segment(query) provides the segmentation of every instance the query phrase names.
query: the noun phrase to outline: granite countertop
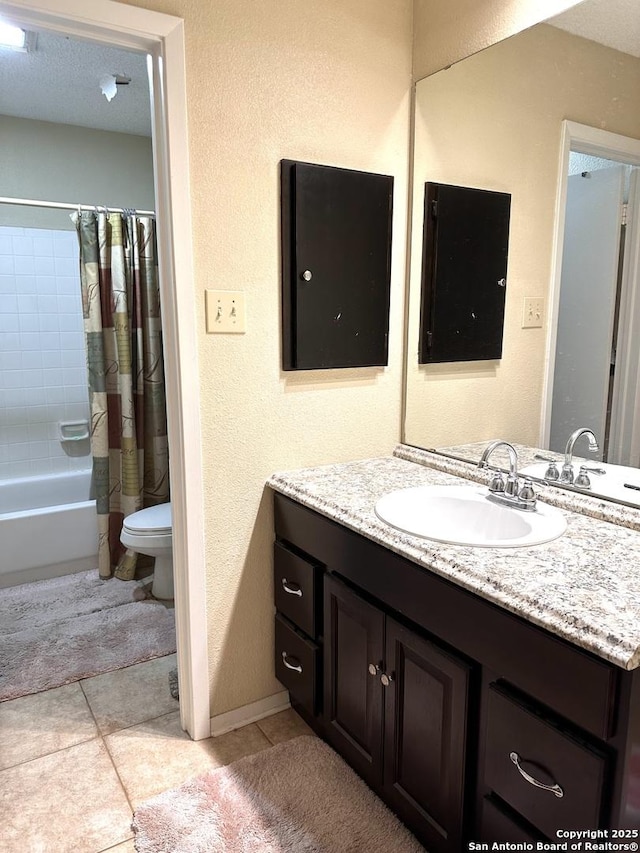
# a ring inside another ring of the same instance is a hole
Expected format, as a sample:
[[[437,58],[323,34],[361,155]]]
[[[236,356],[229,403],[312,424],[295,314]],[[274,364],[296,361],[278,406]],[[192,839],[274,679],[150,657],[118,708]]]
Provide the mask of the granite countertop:
[[[376,502],[385,492],[424,484],[459,485],[468,481],[448,472],[393,456],[274,473],[266,483],[273,489],[322,514],[472,592],[627,670],[640,666],[640,532],[567,510],[567,533],[550,543],[524,548],[480,548],[441,544],[403,533],[380,521],[373,510]],[[467,472],[465,463],[458,463]]]

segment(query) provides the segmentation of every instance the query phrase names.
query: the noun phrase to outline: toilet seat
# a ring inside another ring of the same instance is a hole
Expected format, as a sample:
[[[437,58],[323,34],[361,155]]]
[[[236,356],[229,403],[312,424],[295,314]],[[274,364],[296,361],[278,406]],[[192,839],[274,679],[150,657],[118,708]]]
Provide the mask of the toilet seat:
[[[170,535],[172,532],[172,524],[171,503],[164,503],[135,512],[128,516],[124,519],[122,528],[123,532],[133,536],[153,536]]]

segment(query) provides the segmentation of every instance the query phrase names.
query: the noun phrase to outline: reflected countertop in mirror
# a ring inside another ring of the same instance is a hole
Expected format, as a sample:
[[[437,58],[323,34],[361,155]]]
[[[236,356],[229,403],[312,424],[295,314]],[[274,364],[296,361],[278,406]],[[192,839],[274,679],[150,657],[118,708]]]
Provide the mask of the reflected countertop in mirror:
[[[553,288],[556,215],[561,158],[562,127],[565,119],[640,141],[640,58],[546,23],[536,26],[416,83],[412,226],[405,404],[403,439],[408,445],[447,451],[486,443],[498,435],[525,447],[544,445],[560,454],[570,433],[578,426],[590,426],[582,413],[578,423],[565,422],[554,445],[540,437],[548,434],[554,373],[547,366],[555,363],[555,342],[561,287]],[[510,193],[512,198],[503,355],[501,360],[418,365],[424,191],[427,180]],[[540,328],[523,328],[524,297],[542,297],[543,309]],[[613,21],[615,0],[585,0],[582,16],[606,6]],[[626,458],[608,455],[609,461],[640,463],[635,451]],[[576,319],[578,337],[593,334]],[[640,447],[640,436],[629,438],[631,448]],[[608,435],[598,435],[601,445],[608,449]],[[563,26],[563,15],[553,22]]]
[[[557,507],[593,517],[593,518],[640,531],[640,506],[636,503],[630,503],[606,498],[591,490],[576,489],[571,487],[562,487],[534,478],[536,495],[545,502]],[[489,476],[487,470],[478,467],[478,460],[487,443],[481,441],[477,446],[471,445],[454,446],[449,448],[430,449],[401,444],[396,446],[393,456],[487,485]],[[540,449],[517,444],[513,445],[517,450],[519,459],[524,465],[536,463],[535,455]],[[505,472],[509,470],[508,457],[505,452],[503,456],[497,451],[491,461],[492,467],[504,467]],[[576,463],[586,460],[575,457]]]

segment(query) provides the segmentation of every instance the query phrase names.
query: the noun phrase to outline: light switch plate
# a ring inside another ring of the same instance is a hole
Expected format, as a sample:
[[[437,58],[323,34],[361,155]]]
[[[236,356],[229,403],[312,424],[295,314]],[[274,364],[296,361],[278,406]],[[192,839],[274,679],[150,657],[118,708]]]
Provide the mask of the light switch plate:
[[[206,333],[241,334],[246,333],[245,293],[241,291],[225,291],[206,289],[205,295]]]
[[[525,297],[523,305],[522,328],[539,328],[543,326],[544,297]]]

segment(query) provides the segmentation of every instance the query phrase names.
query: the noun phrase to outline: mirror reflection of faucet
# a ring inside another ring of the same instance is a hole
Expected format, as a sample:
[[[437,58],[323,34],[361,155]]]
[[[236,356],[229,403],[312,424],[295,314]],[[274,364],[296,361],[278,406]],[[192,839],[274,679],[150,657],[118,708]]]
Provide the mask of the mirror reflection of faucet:
[[[500,471],[494,471],[489,486],[488,499],[498,503],[526,511],[536,511],[536,498],[531,479],[525,478],[522,487],[519,483],[517,452],[511,443],[501,440],[495,440],[486,447],[478,464],[478,468],[489,468],[489,458],[498,447],[505,447],[509,455],[510,469],[506,483]]]
[[[583,435],[588,438],[588,450],[591,452],[598,452],[599,446],[595,434],[590,428],[578,428],[570,436],[566,445],[564,461],[559,478],[560,483],[574,484],[574,475],[572,459],[574,447],[577,440]],[[590,481],[587,471],[587,466],[581,466],[578,477],[575,481],[575,485],[584,488],[590,488]]]
[[[573,484],[576,488],[591,489],[591,481],[589,475],[604,476],[607,472],[604,468],[586,464],[579,464],[579,474],[573,480],[573,471],[570,475],[571,479],[561,479],[561,474],[558,465],[559,460],[553,458],[547,455],[536,453],[534,459],[547,462],[548,466],[543,475],[545,480],[552,482],[560,482],[564,484]]]
[[[560,468],[563,467],[564,456],[561,452],[547,451],[532,454],[537,461],[532,464],[524,466],[521,476],[530,476],[541,482],[552,482],[554,478],[549,470],[555,462],[556,474],[555,481],[557,485],[562,486],[570,490],[606,500],[611,499],[640,509],[640,477],[638,467],[594,460],[591,464],[584,458],[573,458],[574,445],[583,431],[577,430],[570,436],[567,446],[573,468],[574,477],[572,482],[560,481]],[[594,437],[592,432],[590,445],[593,445]]]

